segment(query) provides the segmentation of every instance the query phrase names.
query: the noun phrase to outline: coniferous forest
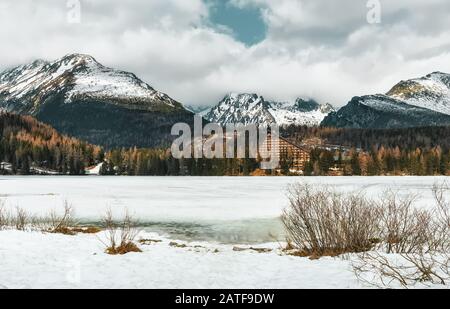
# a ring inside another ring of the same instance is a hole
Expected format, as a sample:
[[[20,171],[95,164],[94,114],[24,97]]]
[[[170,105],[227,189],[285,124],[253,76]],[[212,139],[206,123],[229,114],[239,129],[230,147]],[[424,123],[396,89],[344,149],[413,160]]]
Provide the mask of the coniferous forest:
[[[101,147],[91,145],[77,139],[65,136],[60,134],[51,127],[40,122],[29,116],[23,116],[7,113],[0,113],[0,160],[4,164],[9,163],[10,170],[0,169],[0,173],[9,173],[26,175],[35,172],[37,168],[41,171],[51,170],[62,174],[79,175],[84,174],[85,168],[95,164],[104,160],[104,154]]]
[[[305,175],[327,175],[334,168],[340,171],[342,175],[361,175],[365,176],[378,175],[448,175],[450,171],[450,127],[431,127],[396,129],[370,129],[314,128],[291,126],[282,130],[284,135],[300,145],[310,139],[318,139],[325,144],[321,147],[315,147],[311,152],[311,159],[305,170]]]
[[[40,122],[29,116],[23,116],[7,113],[0,113],[0,159],[2,163],[0,174],[32,174],[49,171],[65,175],[83,175],[86,168],[104,162],[100,172],[104,175],[128,175],[132,176],[145,175],[175,176],[270,175],[290,175],[289,158],[282,159],[280,171],[260,171],[258,162],[254,159],[174,159],[168,149],[154,149],[126,148],[106,150],[100,146],[92,145],[74,138],[60,134],[51,127]],[[304,175],[310,176],[329,175],[450,175],[450,127],[434,127],[382,130],[366,129],[344,129],[296,126],[290,126],[282,130],[282,136],[298,145],[306,146],[305,142],[311,140],[320,142],[306,144],[309,148],[311,159],[305,166]],[[9,170],[4,169],[7,163]]]

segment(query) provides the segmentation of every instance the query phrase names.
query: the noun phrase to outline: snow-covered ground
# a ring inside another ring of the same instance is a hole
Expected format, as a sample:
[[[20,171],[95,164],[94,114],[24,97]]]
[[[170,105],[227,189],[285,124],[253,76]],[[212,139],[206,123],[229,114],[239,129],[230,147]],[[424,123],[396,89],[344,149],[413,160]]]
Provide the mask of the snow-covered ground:
[[[327,258],[317,261],[287,256],[279,256],[277,252],[265,253],[258,253],[254,251],[233,251],[233,246],[196,243],[187,248],[178,248],[170,246],[170,241],[165,239],[160,243],[141,247],[144,253],[132,253],[122,256],[110,256],[104,253],[104,248],[99,239],[103,236],[86,235],[70,236],[10,231],[1,231],[0,236],[0,288],[186,288],[334,288],[349,288],[359,286],[351,271],[350,263],[344,260]],[[157,235],[141,235],[145,238],[159,239]],[[278,245],[267,245],[274,247]]]
[[[261,177],[248,178],[154,177],[133,178],[123,177],[0,177],[0,199],[5,201],[8,207],[20,206],[35,214],[44,214],[53,209],[61,209],[64,198],[72,203],[76,211],[76,215],[86,221],[98,221],[109,206],[119,214],[126,207],[143,223],[143,230],[138,238],[162,240],[162,242],[140,246],[144,253],[133,253],[122,256],[110,256],[104,253],[104,246],[101,241],[104,235],[87,235],[67,236],[34,232],[0,231],[0,288],[224,288],[352,288],[365,287],[354,277],[350,261],[340,258],[325,258],[315,261],[280,254],[280,243],[275,242],[273,233],[280,232],[279,218],[281,211],[288,203],[285,195],[288,185],[301,181],[317,186],[330,185],[344,191],[365,190],[369,196],[378,196],[388,189],[398,190],[402,194],[420,194],[418,205],[426,207],[431,204],[432,196],[430,191],[433,184],[449,181],[449,177],[348,177],[303,178]],[[273,249],[267,253],[259,253],[253,250],[235,251],[235,247],[246,248],[252,247]],[[169,245],[174,241],[188,245],[183,248]],[[219,237],[224,233],[229,235],[223,240]]]

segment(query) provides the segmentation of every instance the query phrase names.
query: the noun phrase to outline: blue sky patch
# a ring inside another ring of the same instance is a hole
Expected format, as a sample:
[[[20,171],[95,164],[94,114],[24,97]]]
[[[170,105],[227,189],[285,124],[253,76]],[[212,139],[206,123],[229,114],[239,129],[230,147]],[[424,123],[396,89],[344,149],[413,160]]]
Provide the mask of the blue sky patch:
[[[205,0],[210,6],[210,18],[209,22],[218,28],[222,28],[224,26],[231,31],[233,36],[238,40],[250,46],[260,42],[265,39],[267,28],[261,14],[261,10],[256,7],[251,7],[239,8],[231,4],[229,0]]]

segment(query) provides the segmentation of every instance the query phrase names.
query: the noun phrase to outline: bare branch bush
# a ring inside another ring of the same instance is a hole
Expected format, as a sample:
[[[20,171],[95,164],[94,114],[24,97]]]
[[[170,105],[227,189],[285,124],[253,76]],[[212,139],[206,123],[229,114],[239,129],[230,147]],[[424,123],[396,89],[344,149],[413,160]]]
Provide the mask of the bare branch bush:
[[[30,215],[27,211],[17,206],[13,210],[7,209],[5,202],[0,200],[0,230],[15,229],[21,231],[32,230],[32,224],[34,217]]]
[[[435,185],[433,191],[436,204],[433,210],[413,210],[407,199],[400,203],[393,200],[393,194],[388,198],[389,202],[385,207],[389,208],[397,204],[397,208],[384,213],[383,222],[386,226],[386,253],[395,253],[390,255],[380,252],[371,252],[358,255],[353,267],[356,275],[363,282],[380,287],[387,288],[397,284],[405,288],[413,287],[419,284],[423,286],[436,285],[450,285],[450,255],[449,248],[450,236],[449,219],[450,207],[447,201],[450,191],[447,185]]]
[[[74,218],[74,211],[72,206],[66,201],[64,201],[64,210],[62,215],[58,215],[56,211],[51,211],[46,221],[49,223],[49,228],[46,230],[51,233],[55,233],[69,235],[76,235],[75,231],[73,230],[78,224]]]
[[[13,229],[21,231],[37,231],[49,233],[55,233],[69,235],[75,235],[78,233],[91,234],[95,234],[101,231],[99,227],[93,226],[81,227],[75,218],[73,207],[66,201],[64,201],[62,214],[60,211],[51,210],[47,215],[43,216],[32,215],[25,210],[17,206],[11,211],[5,207],[5,203],[0,200],[0,230],[9,229]]]
[[[30,217],[28,213],[23,209],[17,206],[15,215],[13,218],[13,224],[16,230],[23,231],[25,231],[29,225],[30,221]]]
[[[353,263],[353,269],[355,274],[360,281],[366,284],[380,288],[390,288],[399,286],[405,288],[415,287],[419,285],[423,287],[434,285],[446,285],[450,284],[450,259],[448,254],[432,252],[431,253],[397,254],[386,254],[378,251],[361,253]]]
[[[126,254],[132,252],[142,252],[135,243],[136,238],[139,233],[138,226],[137,222],[134,220],[127,210],[126,211],[123,218],[120,222],[115,221],[112,210],[108,209],[103,219],[103,227],[105,231],[106,235],[106,240],[101,242],[106,246],[106,253],[113,255],[121,255]]]
[[[103,218],[103,227],[105,231],[106,235],[106,242],[103,242],[104,244],[107,248],[111,248],[115,249],[117,246],[117,241],[118,227],[115,221],[114,222],[113,214],[111,209],[108,209],[105,214]]]
[[[423,252],[427,247],[433,237],[432,229],[433,225],[433,220],[432,215],[429,211],[415,208],[414,203],[418,198],[412,194],[406,197],[399,197],[397,193],[392,191],[388,191],[383,194],[380,202],[381,216],[381,227],[382,233],[381,238],[385,244],[387,253],[412,253]]]
[[[6,209],[5,204],[6,203],[2,200],[0,200],[0,230],[2,230],[9,227],[10,225],[11,216],[10,212]]]
[[[290,188],[289,195],[290,207],[284,210],[282,220],[288,235],[288,243],[294,244],[298,255],[319,257],[327,255],[335,256],[347,253],[370,251],[379,242],[380,210],[377,204],[367,199],[361,194],[341,194],[328,188],[313,189],[309,185],[299,184]]]
[[[414,205],[418,197],[411,195],[404,196],[392,191],[386,191],[378,201],[370,200],[361,193],[339,193],[327,187],[315,188],[300,183],[289,190],[289,207],[284,210],[282,218],[287,234],[287,240],[289,247],[284,250],[290,254],[314,258],[343,255],[349,253],[358,253],[349,257],[353,262],[353,268],[357,277],[366,282],[381,287],[408,287],[418,285],[446,285],[450,284],[449,270],[450,266],[450,206],[449,202],[450,190],[448,186],[436,185],[433,190],[435,202],[435,208],[419,208]]]
[[[433,215],[436,221],[435,223],[434,236],[434,242],[431,246],[438,248],[445,252],[450,251],[450,187],[446,182],[441,184],[435,184],[433,187],[433,192],[434,198],[436,202],[436,206],[434,210]]]

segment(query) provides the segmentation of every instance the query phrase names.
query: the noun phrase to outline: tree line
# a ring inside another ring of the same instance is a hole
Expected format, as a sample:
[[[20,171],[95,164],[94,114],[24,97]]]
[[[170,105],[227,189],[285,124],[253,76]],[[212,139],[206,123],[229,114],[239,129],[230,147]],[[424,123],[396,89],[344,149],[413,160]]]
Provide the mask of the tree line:
[[[101,170],[101,175],[119,175],[142,176],[150,175],[157,176],[220,176],[229,175],[227,176],[249,175],[258,168],[258,162],[254,159],[174,159],[169,150],[163,149],[141,149],[134,147],[135,148],[117,149],[109,151],[105,154],[106,161]]]
[[[174,159],[168,149],[141,149],[136,147],[105,150],[101,147],[94,145],[60,134],[50,126],[44,124],[29,116],[23,116],[7,113],[0,113],[0,161],[10,163],[10,170],[0,169],[0,173],[27,174],[33,173],[33,166],[70,175],[84,175],[86,167],[104,162],[100,172],[104,175],[124,175],[143,176],[147,175],[170,176],[201,176],[274,175],[275,171],[260,171],[258,159]],[[303,144],[312,138],[320,141],[319,145],[309,144],[311,160],[304,167],[304,175],[450,175],[450,127],[436,127],[380,130],[370,129],[344,129],[300,126],[289,126],[281,130],[281,135],[296,144]],[[289,175],[292,158],[282,158],[279,173]]]
[[[398,147],[392,148],[381,147],[375,147],[368,151],[357,150],[353,148],[349,150],[337,150],[333,151],[318,148],[311,151],[311,159],[305,166],[304,174],[308,176],[315,175],[324,175],[335,174],[349,176],[402,175],[416,175],[420,176],[433,175],[450,175],[450,152],[445,152],[438,146],[428,150],[424,150],[419,148],[412,150],[402,150]]]

